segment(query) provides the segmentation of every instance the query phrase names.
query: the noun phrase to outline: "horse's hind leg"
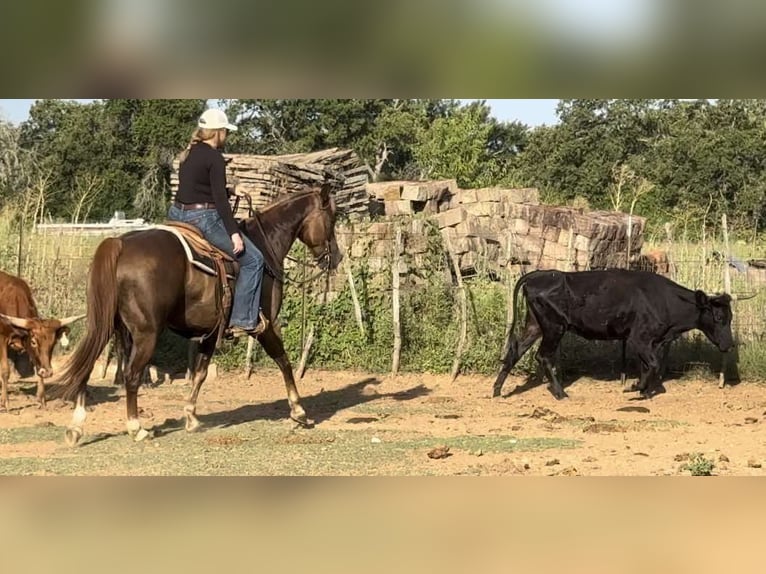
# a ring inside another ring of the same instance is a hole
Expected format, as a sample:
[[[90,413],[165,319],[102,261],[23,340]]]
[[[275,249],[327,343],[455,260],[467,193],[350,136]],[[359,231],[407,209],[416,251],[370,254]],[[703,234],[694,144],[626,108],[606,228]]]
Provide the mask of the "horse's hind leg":
[[[157,332],[141,332],[138,336],[134,335],[124,375],[126,392],[127,420],[127,431],[136,441],[140,441],[150,435],[141,425],[138,414],[137,394],[142,382],[144,369],[151,358],[157,341]]]
[[[186,382],[193,382],[194,373],[196,372],[196,363],[197,357],[200,351],[200,345],[198,342],[189,340],[188,344],[187,353],[187,359]]]
[[[199,429],[200,423],[196,416],[196,405],[200,389],[207,376],[209,364],[215,348],[216,340],[211,338],[200,344],[189,341],[190,353],[191,349],[198,350],[193,365],[193,369],[191,377],[193,385],[184,408],[185,424],[185,428],[187,432],[193,432]]]
[[[292,366],[285,352],[278,325],[271,324],[258,338],[262,346],[266,352],[277,364],[283,376],[287,392],[287,397],[290,408],[290,418],[301,425],[308,427],[313,425],[313,421],[308,419],[305,411],[300,403],[300,398],[294,378]]]

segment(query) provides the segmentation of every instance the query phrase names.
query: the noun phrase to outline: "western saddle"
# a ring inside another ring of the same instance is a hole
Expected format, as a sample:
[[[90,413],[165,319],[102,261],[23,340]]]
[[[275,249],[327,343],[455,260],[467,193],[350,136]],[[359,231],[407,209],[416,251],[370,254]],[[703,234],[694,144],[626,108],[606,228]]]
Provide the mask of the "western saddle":
[[[191,264],[207,274],[218,278],[216,303],[217,307],[217,323],[215,329],[203,338],[204,339],[216,333],[216,346],[220,343],[226,332],[232,308],[233,296],[233,287],[239,272],[239,263],[225,252],[211,244],[206,240],[199,229],[193,225],[177,221],[166,221],[162,224],[155,227],[174,233],[181,243]]]

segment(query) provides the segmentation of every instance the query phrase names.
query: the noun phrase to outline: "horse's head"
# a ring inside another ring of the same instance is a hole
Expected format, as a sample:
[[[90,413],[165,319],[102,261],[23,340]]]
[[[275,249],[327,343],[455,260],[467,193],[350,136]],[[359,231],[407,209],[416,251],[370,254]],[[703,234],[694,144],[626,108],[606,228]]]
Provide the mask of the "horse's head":
[[[314,206],[305,218],[298,233],[298,237],[311,251],[319,267],[324,270],[333,270],[337,268],[343,258],[343,254],[338,247],[335,234],[336,206],[329,184],[323,184],[320,189],[314,195]]]

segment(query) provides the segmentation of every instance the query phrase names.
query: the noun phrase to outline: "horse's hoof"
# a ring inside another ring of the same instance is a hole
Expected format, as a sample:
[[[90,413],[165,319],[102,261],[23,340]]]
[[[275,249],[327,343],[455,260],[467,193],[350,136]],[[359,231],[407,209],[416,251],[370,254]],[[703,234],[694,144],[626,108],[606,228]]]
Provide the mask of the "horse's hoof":
[[[189,420],[187,419],[185,426],[186,432],[192,433],[200,431],[201,425],[198,419]]]
[[[312,428],[315,426],[315,422],[311,419],[310,420],[304,412],[303,414],[299,415],[291,415],[291,419],[299,426],[303,428]]]
[[[77,428],[68,428],[65,433],[65,440],[67,445],[71,447],[76,446],[83,435],[82,429]]]
[[[133,436],[135,442],[140,442],[151,436],[151,434],[147,430],[142,427],[135,433],[134,438]]]

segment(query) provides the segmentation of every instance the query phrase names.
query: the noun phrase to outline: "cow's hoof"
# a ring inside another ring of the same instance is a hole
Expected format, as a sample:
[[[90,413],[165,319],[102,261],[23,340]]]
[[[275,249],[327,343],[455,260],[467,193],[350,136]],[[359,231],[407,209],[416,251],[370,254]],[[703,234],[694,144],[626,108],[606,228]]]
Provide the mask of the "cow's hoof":
[[[623,392],[627,393],[630,392],[637,392],[639,391],[638,382],[634,382],[630,384],[630,385],[623,387]]]
[[[645,390],[640,393],[642,398],[646,399],[650,399],[655,396],[666,392],[665,387],[661,385],[654,388]]]
[[[549,386],[549,390],[553,396],[556,400],[561,400],[567,398],[568,398],[568,394],[565,391],[561,390],[562,391],[555,390],[550,387]]]
[[[501,389],[498,388],[494,388],[492,394],[492,398],[497,398],[501,396]]]

